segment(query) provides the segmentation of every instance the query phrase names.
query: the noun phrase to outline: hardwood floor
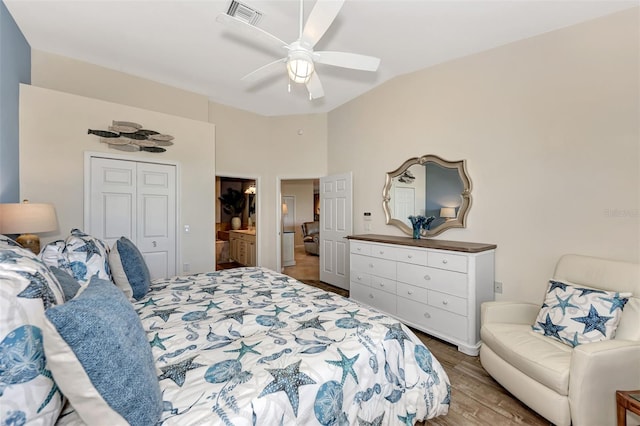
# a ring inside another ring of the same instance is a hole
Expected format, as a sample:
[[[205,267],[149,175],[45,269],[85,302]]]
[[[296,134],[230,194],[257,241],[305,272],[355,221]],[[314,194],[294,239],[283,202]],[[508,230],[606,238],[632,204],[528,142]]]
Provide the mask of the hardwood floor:
[[[489,376],[480,363],[479,357],[472,357],[459,352],[455,346],[430,336],[418,330],[412,329],[416,334],[443,366],[449,377],[452,388],[451,403],[448,415],[416,424],[423,426],[504,426],[512,425],[546,426],[550,423],[531,410],[510,394]],[[319,281],[313,273],[312,263],[314,259],[302,257],[298,262],[299,253],[296,253],[296,267],[285,268],[285,273],[311,285],[348,297],[348,291]]]

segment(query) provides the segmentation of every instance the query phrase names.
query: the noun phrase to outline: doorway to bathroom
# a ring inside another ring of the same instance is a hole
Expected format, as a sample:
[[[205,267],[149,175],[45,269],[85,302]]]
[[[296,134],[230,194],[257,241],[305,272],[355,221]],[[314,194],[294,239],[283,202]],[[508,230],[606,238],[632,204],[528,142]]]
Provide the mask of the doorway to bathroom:
[[[257,244],[258,200],[259,192],[257,186],[257,179],[244,177],[216,176],[215,194],[216,206],[216,270],[245,266],[256,266],[258,262]]]

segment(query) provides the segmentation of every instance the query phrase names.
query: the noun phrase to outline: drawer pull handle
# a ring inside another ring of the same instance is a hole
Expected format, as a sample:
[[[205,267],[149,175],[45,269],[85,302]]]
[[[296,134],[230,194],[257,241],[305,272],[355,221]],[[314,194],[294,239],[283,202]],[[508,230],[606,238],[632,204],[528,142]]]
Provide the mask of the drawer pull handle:
[[[412,295],[414,293],[411,291],[407,291],[408,296],[409,295]]]
[[[431,315],[427,312],[425,312],[424,315],[424,317],[428,319],[429,318],[431,318]]]
[[[373,299],[374,298],[373,294],[369,294],[369,298]]]
[[[431,277],[429,275],[425,275],[424,278],[426,280],[431,280]]]
[[[443,305],[448,305],[448,301],[444,300],[442,302]]]
[[[384,287],[384,283],[379,283],[380,287]]]
[[[359,247],[358,246],[357,251],[361,251],[361,248]]]
[[[362,279],[362,277],[361,276],[357,276],[357,280],[361,281]]]
[[[385,253],[383,252],[385,251],[381,250],[380,249],[379,254],[383,255]]]
[[[369,266],[370,268],[374,268],[374,264],[372,263],[370,263]]]
[[[443,259],[442,262],[443,264],[447,264],[448,263],[447,259]]]

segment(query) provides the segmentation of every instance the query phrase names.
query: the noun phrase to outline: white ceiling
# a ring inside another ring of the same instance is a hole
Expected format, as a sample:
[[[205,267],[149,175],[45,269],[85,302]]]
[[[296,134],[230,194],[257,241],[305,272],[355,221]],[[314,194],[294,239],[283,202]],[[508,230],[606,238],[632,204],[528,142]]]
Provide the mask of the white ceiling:
[[[506,1],[408,0],[348,0],[316,49],[353,52],[381,58],[381,65],[376,73],[349,70],[322,65],[315,67],[325,89],[325,97],[311,102],[303,85],[293,85],[288,94],[285,66],[253,85],[240,81],[241,77],[259,67],[284,56],[283,52],[273,51],[252,38],[231,31],[216,21],[216,15],[226,12],[231,0],[3,0],[32,48],[85,61],[205,95],[212,101],[269,116],[327,112],[392,78],[456,58],[639,5],[639,1],[597,0],[510,0]],[[295,0],[239,0],[264,13],[258,26],[287,42],[295,41],[298,34],[299,1]],[[316,1],[305,0],[305,20]]]

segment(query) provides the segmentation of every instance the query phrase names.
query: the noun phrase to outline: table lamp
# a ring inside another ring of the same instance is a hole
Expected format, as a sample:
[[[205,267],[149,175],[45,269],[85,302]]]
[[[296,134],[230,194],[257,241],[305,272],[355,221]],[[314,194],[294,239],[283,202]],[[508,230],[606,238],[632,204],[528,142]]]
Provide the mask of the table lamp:
[[[0,234],[22,234],[15,240],[22,246],[29,249],[37,255],[40,251],[40,238],[34,233],[40,233],[53,231],[57,229],[57,219],[54,207],[50,204],[29,203],[27,199],[22,203],[14,203],[0,204]]]
[[[452,220],[457,217],[456,216],[455,208],[451,207],[442,207],[440,210],[440,217],[445,218],[447,222],[448,221]]]

